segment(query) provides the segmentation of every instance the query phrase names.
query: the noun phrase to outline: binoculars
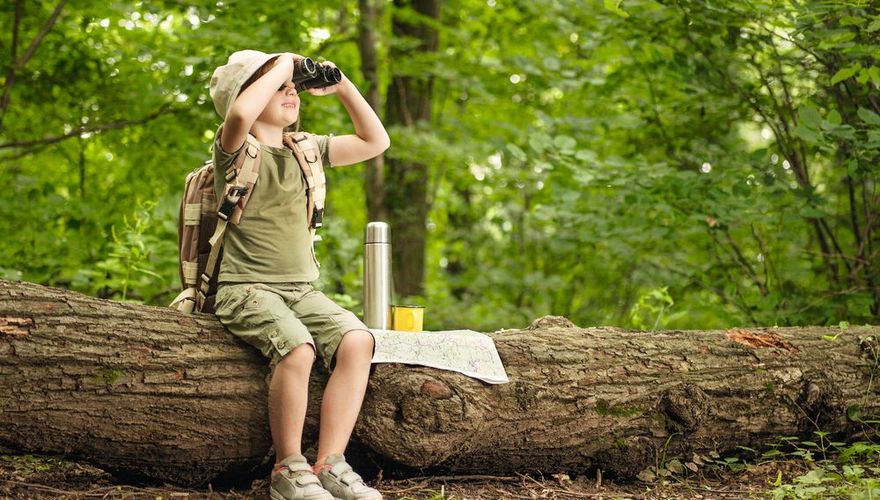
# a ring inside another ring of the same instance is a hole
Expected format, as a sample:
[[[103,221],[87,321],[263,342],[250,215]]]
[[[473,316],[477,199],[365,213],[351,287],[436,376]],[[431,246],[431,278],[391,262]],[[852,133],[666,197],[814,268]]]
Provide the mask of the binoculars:
[[[334,85],[340,82],[342,77],[341,71],[337,68],[324,64],[316,63],[310,58],[305,58],[295,62],[292,79],[298,92],[311,88],[320,88]]]

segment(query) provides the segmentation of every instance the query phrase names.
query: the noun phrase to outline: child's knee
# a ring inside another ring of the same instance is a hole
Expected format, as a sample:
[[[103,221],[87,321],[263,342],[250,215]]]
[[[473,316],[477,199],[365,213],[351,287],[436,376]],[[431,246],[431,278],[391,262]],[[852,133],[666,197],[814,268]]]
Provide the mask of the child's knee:
[[[345,333],[337,351],[337,361],[342,360],[343,362],[348,359],[372,359],[375,344],[374,339],[371,333],[365,330],[352,330]]]
[[[290,352],[283,356],[277,366],[287,369],[292,368],[306,368],[310,370],[316,356],[314,347],[309,343],[302,343],[291,350]]]

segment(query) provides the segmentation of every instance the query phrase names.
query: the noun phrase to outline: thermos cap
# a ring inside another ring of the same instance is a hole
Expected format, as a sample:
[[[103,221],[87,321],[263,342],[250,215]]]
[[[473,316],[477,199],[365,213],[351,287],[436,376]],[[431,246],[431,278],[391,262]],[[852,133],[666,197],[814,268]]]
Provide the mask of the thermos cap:
[[[390,226],[384,222],[371,222],[367,224],[365,232],[365,244],[378,243],[390,243]]]

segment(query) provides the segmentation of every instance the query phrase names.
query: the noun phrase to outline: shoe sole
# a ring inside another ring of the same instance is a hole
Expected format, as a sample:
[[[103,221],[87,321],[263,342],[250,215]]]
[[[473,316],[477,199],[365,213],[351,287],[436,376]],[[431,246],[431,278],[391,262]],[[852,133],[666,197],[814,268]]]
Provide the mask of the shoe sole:
[[[270,496],[271,500],[287,500],[279,493],[278,493],[274,490],[270,490]],[[331,495],[331,497],[335,500],[343,500],[341,499],[336,499],[338,498]]]

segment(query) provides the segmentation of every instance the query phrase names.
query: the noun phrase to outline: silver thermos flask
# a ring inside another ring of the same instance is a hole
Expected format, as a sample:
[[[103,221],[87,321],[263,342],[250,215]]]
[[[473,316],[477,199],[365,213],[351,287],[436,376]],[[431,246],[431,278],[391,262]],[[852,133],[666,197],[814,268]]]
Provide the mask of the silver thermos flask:
[[[384,222],[371,222],[366,225],[365,236],[364,259],[364,322],[368,328],[385,329],[391,329],[391,300],[392,290],[390,226]]]

